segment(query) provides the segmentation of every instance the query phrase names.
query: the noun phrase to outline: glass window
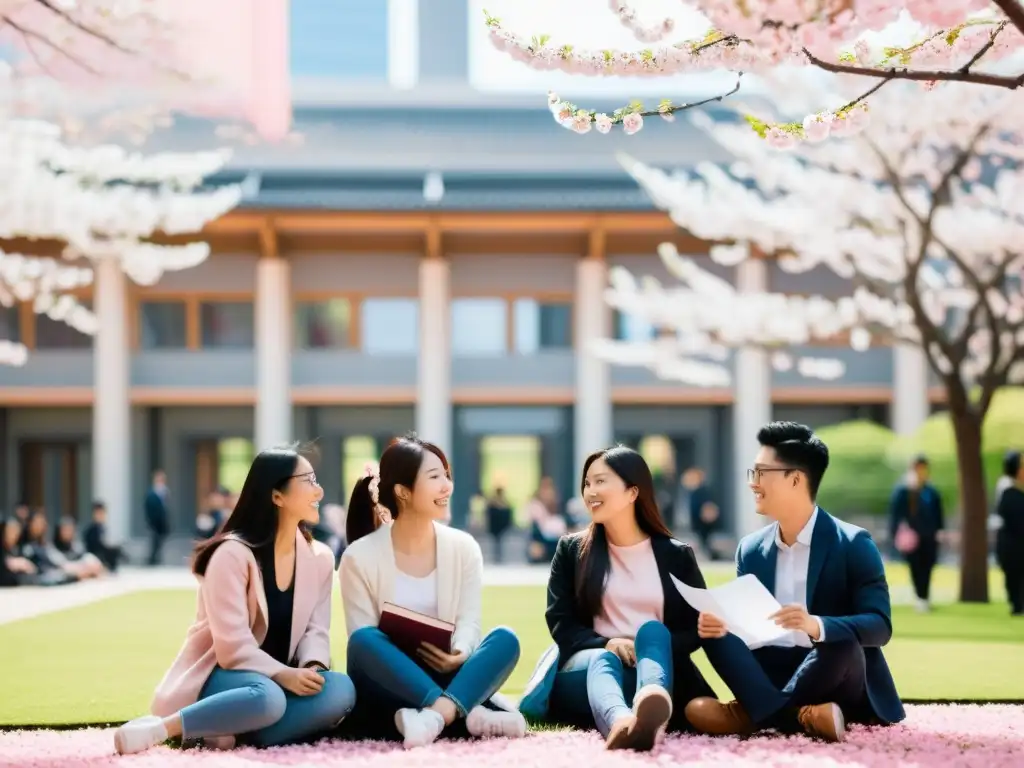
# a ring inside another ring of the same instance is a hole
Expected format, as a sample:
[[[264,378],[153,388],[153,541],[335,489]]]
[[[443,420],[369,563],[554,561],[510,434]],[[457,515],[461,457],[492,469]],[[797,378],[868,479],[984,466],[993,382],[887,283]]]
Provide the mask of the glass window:
[[[653,340],[657,335],[655,327],[650,323],[639,317],[613,310],[614,336],[615,340],[635,342]]]
[[[530,526],[527,504],[539,486],[542,474],[542,442],[539,437],[531,435],[487,435],[480,440],[480,489],[485,496],[491,495],[496,487],[502,487],[513,510],[516,522],[521,526]]]
[[[520,354],[531,354],[540,350],[559,349],[570,349],[572,345],[572,305],[568,303],[540,302],[533,299],[516,299],[514,306],[514,335],[515,351]]]
[[[376,463],[379,459],[379,454],[375,438],[368,436],[349,436],[342,439],[342,464],[341,471],[343,483],[343,497],[347,499],[357,481],[363,476],[365,467],[368,462]]]
[[[243,438],[228,438],[219,440],[217,445],[218,457],[218,484],[237,494],[241,490],[255,455],[253,441]]]
[[[499,298],[462,298],[453,300],[451,308],[452,346],[452,355],[473,356],[504,355],[507,350],[507,301]]]
[[[44,314],[36,314],[36,349],[87,349],[92,347],[92,336],[83,333],[62,320],[55,320]],[[90,310],[92,309],[90,300],[78,300],[78,304]]]
[[[344,349],[350,347],[349,338],[351,323],[351,304],[347,298],[336,298],[322,301],[297,303],[295,310],[295,347],[299,349]]]
[[[385,79],[387,75],[388,53],[388,2],[380,0],[290,0],[290,69],[293,77],[327,77],[337,79]]]
[[[16,303],[14,306],[8,307],[0,306],[0,340],[4,340],[14,342],[19,342],[21,338],[20,329],[20,316],[19,307]]]
[[[417,299],[397,298],[364,299],[361,303],[361,321],[360,326],[362,351],[371,355],[415,355],[418,345],[418,303]]]
[[[144,349],[181,349],[187,347],[186,334],[186,304],[182,301],[148,301],[140,303],[140,346]]]
[[[201,345],[205,348],[252,348],[254,344],[254,313],[252,301],[239,302],[203,302],[200,308],[200,321]]]

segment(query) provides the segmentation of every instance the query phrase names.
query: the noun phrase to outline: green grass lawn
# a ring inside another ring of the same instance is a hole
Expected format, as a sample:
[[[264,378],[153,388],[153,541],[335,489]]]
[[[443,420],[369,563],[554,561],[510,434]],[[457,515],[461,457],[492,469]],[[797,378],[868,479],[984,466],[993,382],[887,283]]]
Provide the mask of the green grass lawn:
[[[180,646],[195,609],[195,593],[189,589],[138,593],[0,626],[0,725],[91,723],[121,722],[146,711],[154,688]],[[940,605],[933,613],[923,616],[904,606],[894,607],[894,638],[885,650],[902,696],[908,699],[1019,699],[1024,676],[1024,620],[1010,618],[1004,602],[983,605]],[[520,694],[540,653],[551,643],[544,621],[545,589],[535,587],[491,587],[484,589],[484,627],[506,624],[515,629],[522,643],[522,660],[503,690],[510,695]],[[336,668],[344,669],[345,632],[340,603],[336,601],[332,635]],[[721,695],[728,693],[700,651],[696,660]],[[937,572],[937,587],[954,587],[956,574]],[[893,587],[906,582],[899,567],[892,572]],[[709,581],[720,581],[729,577],[723,573],[709,574]]]

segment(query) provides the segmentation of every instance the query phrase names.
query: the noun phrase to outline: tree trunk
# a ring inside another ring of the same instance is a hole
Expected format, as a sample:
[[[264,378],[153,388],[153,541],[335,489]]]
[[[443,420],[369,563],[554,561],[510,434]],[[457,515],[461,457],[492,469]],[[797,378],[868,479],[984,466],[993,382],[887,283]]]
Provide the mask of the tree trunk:
[[[961,527],[960,601],[988,603],[988,508],[986,484],[982,455],[982,416],[973,413],[969,407],[962,411],[958,408],[951,411],[956,443],[960,489]]]

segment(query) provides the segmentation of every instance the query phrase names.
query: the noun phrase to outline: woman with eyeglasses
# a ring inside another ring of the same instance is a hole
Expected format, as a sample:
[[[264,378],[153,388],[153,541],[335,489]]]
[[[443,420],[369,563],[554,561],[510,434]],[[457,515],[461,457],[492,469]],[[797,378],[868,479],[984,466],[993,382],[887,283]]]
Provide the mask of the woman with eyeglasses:
[[[328,547],[313,540],[307,528],[317,523],[323,491],[308,460],[291,447],[263,450],[253,461],[236,505],[220,532],[196,546],[192,566],[199,583],[197,616],[176,659],[158,686],[151,707],[152,714],[126,723],[115,732],[115,748],[120,755],[140,752],[175,737],[222,749],[232,748],[237,742],[261,746],[290,744],[333,729],[353,709],[356,691],[348,676],[331,670],[330,627],[334,556]]]

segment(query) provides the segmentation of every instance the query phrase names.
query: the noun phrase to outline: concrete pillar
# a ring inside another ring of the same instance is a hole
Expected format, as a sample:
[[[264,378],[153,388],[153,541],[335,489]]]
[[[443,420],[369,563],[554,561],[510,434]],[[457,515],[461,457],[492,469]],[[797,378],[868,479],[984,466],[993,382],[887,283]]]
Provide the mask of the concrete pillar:
[[[735,352],[733,424],[735,511],[734,524],[736,535],[741,537],[762,527],[765,521],[757,514],[746,477],[746,469],[751,467],[758,448],[756,437],[758,430],[772,419],[771,386],[771,372],[768,356],[764,350],[752,348],[739,348]],[[765,260],[748,258],[736,267],[737,288],[740,293],[763,293],[767,287],[767,270]]]
[[[449,283],[450,265],[444,258],[429,257],[421,259],[419,271],[419,351],[417,361],[416,431],[421,438],[439,445],[446,454],[452,455],[451,350]]]
[[[293,440],[291,396],[291,335],[292,322],[289,262],[277,256],[261,257],[257,263],[254,315],[255,322],[256,396],[255,423],[255,452],[277,445],[286,444]]]
[[[898,344],[893,347],[894,378],[892,406],[890,416],[891,427],[897,434],[906,435],[914,433],[929,416],[930,410],[928,395],[929,368],[924,350],[916,345]]]
[[[415,88],[419,79],[419,43],[419,10],[420,0],[387,0],[388,26],[387,65],[389,86],[394,89],[407,90]]]
[[[104,501],[108,511],[108,526],[112,539],[126,541],[130,533],[130,523],[133,510],[141,508],[142,499],[131,499],[130,358],[128,339],[128,319],[126,311],[126,279],[118,258],[105,258],[96,262],[94,273],[94,311],[99,325],[94,340],[94,390],[92,444],[92,482],[94,499]]]
[[[597,356],[592,349],[594,342],[607,337],[610,329],[610,313],[603,296],[607,285],[607,270],[605,260],[597,258],[583,258],[577,263],[575,305],[576,355],[574,427],[574,457],[575,485],[579,482],[585,457],[592,452],[610,445],[613,437],[610,374],[608,363]]]
[[[466,0],[418,0],[418,84],[429,86],[458,85],[467,86],[469,77],[469,26],[471,22]],[[472,24],[481,24],[481,19],[473,15]]]

